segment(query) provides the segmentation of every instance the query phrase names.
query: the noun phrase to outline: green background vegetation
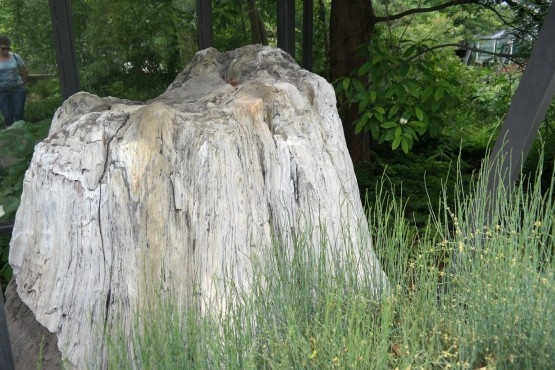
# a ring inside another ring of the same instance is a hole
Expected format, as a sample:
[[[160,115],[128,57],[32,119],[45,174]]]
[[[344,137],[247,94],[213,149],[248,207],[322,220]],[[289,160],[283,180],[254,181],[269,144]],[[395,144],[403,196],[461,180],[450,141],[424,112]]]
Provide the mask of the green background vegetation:
[[[171,340],[163,336],[175,330],[180,340],[192,343],[184,364],[230,366],[342,368],[355,363],[361,355],[375,366],[469,367],[490,365],[504,368],[543,367],[553,363],[554,347],[548,344],[555,331],[545,307],[555,308],[553,286],[553,175],[555,148],[555,105],[550,108],[522,172],[530,180],[520,181],[508,207],[514,212],[489,229],[491,238],[470,244],[470,230],[458,235],[457,220],[463,218],[467,202],[461,199],[461,190],[470,187],[500,127],[522,75],[522,65],[529,53],[548,2],[532,1],[525,10],[516,2],[484,1],[482,6],[466,5],[410,15],[390,21],[383,21],[385,16],[443,3],[439,1],[372,1],[371,8],[382,21],[374,23],[371,36],[355,50],[361,62],[340,77],[332,72],[330,38],[336,30],[330,28],[333,8],[342,0],[319,0],[314,2],[314,71],[335,84],[342,121],[364,139],[367,154],[354,162],[362,199],[366,199],[374,232],[375,247],[396,290],[391,299],[377,303],[359,292],[365,288],[364,282],[344,296],[340,280],[323,281],[308,260],[302,273],[311,277],[304,286],[282,285],[276,296],[248,298],[245,312],[231,312],[225,327],[236,342],[221,343],[214,325],[191,316],[197,333],[178,326],[167,328],[167,333],[150,333],[147,325],[142,339]],[[81,88],[98,95],[145,101],[160,94],[197,52],[195,2],[191,0],[73,0],[72,5]],[[0,221],[15,219],[24,175],[32,157],[34,145],[46,136],[54,112],[61,103],[47,1],[1,0],[0,31],[12,37],[12,48],[24,58],[33,77],[29,88],[24,121],[0,132],[0,204],[6,213]],[[275,0],[213,0],[215,47],[223,52],[254,41],[249,10],[254,3],[269,44],[276,46],[277,26]],[[503,29],[511,30],[519,41],[519,53],[510,64],[464,65],[452,45]],[[455,289],[447,293],[439,306],[435,300],[436,287],[460,245],[472,247]],[[0,237],[0,281],[3,289],[12,275],[7,261],[9,237]],[[234,331],[244,315],[254,315],[261,326],[256,335]],[[297,62],[302,62],[302,1],[297,0]],[[140,358],[159,365],[155,357],[165,352],[150,353],[150,343],[142,343]],[[270,297],[284,310],[263,318]],[[304,306],[295,306],[312,289],[321,292]],[[269,280],[284,281],[281,272],[268,268]],[[114,342],[113,356],[125,356]],[[210,359],[199,357],[203,351],[212,353]],[[206,343],[199,333],[216,339]],[[175,315],[170,301],[168,318]],[[448,213],[448,207],[463,215]]]

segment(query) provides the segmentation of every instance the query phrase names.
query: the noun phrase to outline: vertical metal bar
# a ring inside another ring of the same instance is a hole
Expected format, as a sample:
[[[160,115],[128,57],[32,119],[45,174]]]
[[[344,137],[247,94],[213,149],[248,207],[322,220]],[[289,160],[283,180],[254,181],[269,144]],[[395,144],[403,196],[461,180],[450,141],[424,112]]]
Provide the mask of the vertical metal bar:
[[[295,56],[295,0],[277,0],[277,8],[278,22],[277,27],[277,46],[288,53],[294,58]]]
[[[3,298],[1,293],[0,295],[0,369],[11,370],[15,369],[9,336],[6,317]]]
[[[66,99],[80,90],[79,83],[79,77],[76,54],[72,22],[70,0],[49,0],[56,55],[60,79],[61,91],[63,98]]]
[[[12,221],[6,221],[0,222],[0,236],[9,235],[11,235],[13,230],[14,223],[13,219]]]
[[[313,55],[312,51],[313,45],[313,0],[303,0],[303,67],[308,70],[312,70],[313,64]]]
[[[198,25],[198,47],[200,51],[213,46],[213,36],[212,15],[212,11],[211,0],[197,0],[197,15],[199,24]]]
[[[528,154],[555,94],[555,41],[555,6],[551,5],[529,59],[526,68],[514,97],[503,125],[488,161],[488,195],[490,196],[491,208],[496,199],[499,183],[499,174],[506,190],[510,189],[520,174],[522,164]]]

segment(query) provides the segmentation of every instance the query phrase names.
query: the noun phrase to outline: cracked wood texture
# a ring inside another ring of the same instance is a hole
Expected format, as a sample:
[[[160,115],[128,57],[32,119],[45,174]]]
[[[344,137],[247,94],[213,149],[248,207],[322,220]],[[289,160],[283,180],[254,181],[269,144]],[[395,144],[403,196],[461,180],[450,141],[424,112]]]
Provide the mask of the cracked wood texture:
[[[223,275],[241,287],[248,287],[253,260],[263,260],[277,238],[289,254],[294,246],[294,233],[307,233],[317,248],[324,238],[340,264],[352,256],[366,260],[370,269],[359,274],[373,274],[376,294],[383,289],[387,281],[373,253],[353,168],[346,145],[333,89],[324,79],[299,67],[285,52],[270,47],[248,46],[223,54],[214,49],[202,50],[161,96],[145,103],[133,102],[79,93],[69,98],[55,114],[48,138],[37,145],[31,165],[25,175],[23,195],[16,218],[9,256],[19,299],[30,309],[39,323],[57,338],[57,346],[67,368],[106,367],[105,337],[121,326],[131,336],[134,311],[161,291],[170,293],[187,301],[197,300],[202,311],[222,310],[226,303],[217,293]],[[23,323],[11,322],[12,330]]]

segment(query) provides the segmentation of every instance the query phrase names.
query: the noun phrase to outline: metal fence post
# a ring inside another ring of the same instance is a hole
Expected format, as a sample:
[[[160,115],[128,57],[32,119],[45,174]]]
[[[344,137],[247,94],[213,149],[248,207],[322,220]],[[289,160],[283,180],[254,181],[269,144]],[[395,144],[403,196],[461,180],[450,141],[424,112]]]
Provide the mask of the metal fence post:
[[[63,98],[66,99],[80,90],[79,83],[79,79],[73,30],[72,24],[70,0],[49,0],[54,38],[54,42],[60,79],[61,91]]]
[[[313,62],[312,47],[313,49],[313,0],[303,0],[303,67],[308,70],[312,70]]]
[[[490,198],[487,211],[490,217],[497,194],[500,179],[503,183],[504,187],[508,191],[521,173],[521,167],[537,135],[542,122],[555,94],[555,41],[555,7],[551,5],[529,59],[526,68],[511,104],[505,120],[488,161],[488,194]]]
[[[13,219],[12,221],[4,221],[0,222],[0,236],[9,235],[11,235],[13,229],[14,223]]]
[[[197,15],[199,24],[198,25],[198,47],[200,51],[213,46],[213,36],[212,17],[212,13],[211,0],[197,0]]]
[[[277,31],[277,46],[288,53],[294,58],[295,56],[295,0],[277,0],[277,14],[278,18]]]

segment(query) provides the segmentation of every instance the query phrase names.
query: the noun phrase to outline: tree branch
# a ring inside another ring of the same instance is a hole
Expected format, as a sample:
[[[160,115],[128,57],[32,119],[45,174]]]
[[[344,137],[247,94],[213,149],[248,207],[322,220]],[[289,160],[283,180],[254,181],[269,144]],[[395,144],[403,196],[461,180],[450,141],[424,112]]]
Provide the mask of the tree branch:
[[[428,52],[438,49],[448,47],[456,47],[462,49],[473,51],[498,57],[506,58],[517,64],[522,67],[523,63],[516,60],[515,57],[518,57],[518,55],[501,53],[497,53],[457,43],[444,43],[446,44],[441,44],[430,47],[424,46],[426,49],[417,54],[405,60],[405,63],[411,62],[411,61]]]
[[[381,17],[376,17],[375,20],[376,23],[387,22],[399,19],[409,15],[420,13],[425,13],[432,12],[448,8],[453,6],[469,4],[479,4],[481,0],[453,0],[439,5],[426,8],[416,8],[407,10],[407,11],[392,15],[388,15]]]
[[[522,33],[531,34],[525,30],[521,28],[516,27],[514,24],[509,21],[492,6],[488,4],[480,4],[480,5],[489,10],[493,12],[499,19],[503,24],[516,30]]]

